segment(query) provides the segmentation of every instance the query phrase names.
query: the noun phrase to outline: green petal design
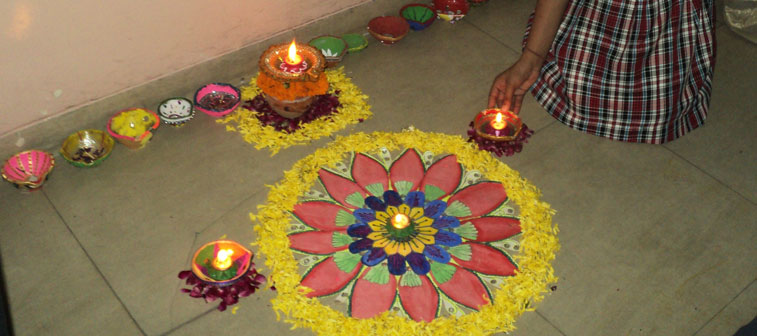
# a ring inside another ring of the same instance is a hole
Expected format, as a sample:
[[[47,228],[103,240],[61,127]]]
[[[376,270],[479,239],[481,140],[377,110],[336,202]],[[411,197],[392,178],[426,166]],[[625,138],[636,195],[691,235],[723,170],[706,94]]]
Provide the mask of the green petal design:
[[[375,196],[379,196],[383,195],[384,190],[383,185],[382,183],[374,183],[376,184],[367,185],[365,188],[366,190]]]
[[[365,275],[364,279],[370,282],[377,284],[383,285],[388,283],[389,281],[390,274],[387,267],[380,265],[376,265],[379,267],[371,267],[367,274]]]
[[[409,193],[413,183],[409,181],[396,181],[398,182],[394,182],[394,187],[395,185],[396,190],[401,196],[405,196]]]
[[[337,252],[333,255],[334,261],[338,268],[344,272],[349,273],[353,271],[358,263],[360,263],[361,257],[359,254],[353,254],[347,250]]]
[[[463,203],[459,201],[455,201],[447,207],[445,211],[445,214],[456,217],[463,217],[470,216],[472,213],[469,207]]]
[[[355,223],[355,217],[351,214],[348,212],[343,210],[339,210],[336,215],[335,220],[335,221],[336,226],[348,226]]]
[[[471,240],[476,240],[478,237],[478,232],[475,226],[470,222],[465,223],[459,227],[453,229],[453,231],[462,237]]]
[[[471,257],[471,249],[470,245],[464,244],[463,244],[449,248],[448,252],[459,259],[466,261],[470,261]]]
[[[435,200],[443,196],[446,193],[442,189],[433,185],[426,185],[425,188],[425,197],[426,201],[430,201]]]
[[[364,199],[360,193],[359,192],[355,192],[355,193],[349,195],[344,199],[347,203],[356,207],[361,208],[364,206]]]
[[[435,262],[431,262],[430,265],[432,274],[439,285],[450,280],[455,273],[456,269],[453,265],[439,263]]]
[[[353,240],[350,236],[340,232],[333,232],[332,237],[332,246],[335,247],[341,247],[349,244],[353,242]]]
[[[415,272],[409,271],[411,272],[406,272],[401,278],[400,282],[400,286],[410,287],[414,287],[421,286],[422,284],[421,280]]]

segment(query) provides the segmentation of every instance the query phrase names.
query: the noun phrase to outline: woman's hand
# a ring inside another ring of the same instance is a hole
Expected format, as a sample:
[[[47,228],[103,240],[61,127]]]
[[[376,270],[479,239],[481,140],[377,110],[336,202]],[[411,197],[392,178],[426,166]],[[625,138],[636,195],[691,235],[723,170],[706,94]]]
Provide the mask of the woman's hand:
[[[488,108],[498,108],[518,114],[520,110],[524,96],[532,84],[538,79],[539,72],[544,60],[540,57],[526,49],[519,59],[509,68],[497,76],[492,85],[489,96],[488,104]]]

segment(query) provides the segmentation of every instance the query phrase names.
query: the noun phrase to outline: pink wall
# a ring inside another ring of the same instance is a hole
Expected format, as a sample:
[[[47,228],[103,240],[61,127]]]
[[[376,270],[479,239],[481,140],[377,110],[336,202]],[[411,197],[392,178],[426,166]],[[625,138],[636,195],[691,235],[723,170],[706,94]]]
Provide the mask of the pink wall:
[[[6,0],[0,3],[0,136],[25,127],[101,98],[240,48],[246,45],[370,0],[182,0],[78,0],[72,1]]]

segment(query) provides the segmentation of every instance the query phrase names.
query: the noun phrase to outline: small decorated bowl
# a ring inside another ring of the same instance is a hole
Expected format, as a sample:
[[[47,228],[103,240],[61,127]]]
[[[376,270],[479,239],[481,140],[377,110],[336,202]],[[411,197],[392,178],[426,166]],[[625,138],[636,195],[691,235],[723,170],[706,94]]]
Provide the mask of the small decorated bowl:
[[[346,43],[348,47],[348,53],[355,53],[359,52],[368,46],[368,41],[363,34],[357,34],[351,33],[342,35],[342,38]]]
[[[240,244],[230,240],[217,240],[205,244],[196,251],[192,260],[192,272],[203,282],[210,285],[222,286],[228,286],[239,280],[247,273],[251,266],[251,261],[253,253]]]
[[[54,167],[55,161],[52,155],[46,152],[39,150],[30,150],[15,154],[8,159],[3,166],[1,174],[4,179],[13,184],[18,188],[23,188],[29,190],[34,190],[41,187]]]
[[[330,35],[323,35],[310,40],[309,45],[310,45],[318,49],[324,55],[326,62],[326,67],[333,67],[339,64],[348,50],[348,45],[342,38]]]
[[[417,31],[425,29],[433,23],[436,17],[435,13],[432,7],[422,4],[413,3],[406,5],[401,8],[399,13],[408,23],[411,29]]]
[[[60,149],[61,155],[71,164],[78,167],[93,167],[98,165],[108,157],[112,151],[115,143],[113,138],[101,130],[90,129],[79,131],[70,135],[63,143]]]
[[[406,36],[409,31],[409,23],[404,19],[397,16],[382,16],[372,19],[369,23],[367,29],[372,36],[386,45],[391,45],[397,42]]]
[[[470,5],[467,0],[433,0],[433,6],[435,11],[440,18],[451,23],[458,21],[464,17],[468,12],[470,8]]]
[[[171,98],[164,101],[158,106],[158,113],[162,122],[169,125],[177,127],[182,126],[187,122],[193,118],[195,113],[192,102],[188,99],[181,97],[177,97],[175,98]]]
[[[231,84],[223,83],[211,83],[199,88],[194,95],[194,102],[195,108],[213,117],[221,117],[231,113],[238,107],[241,101],[241,94],[240,90]]]
[[[133,108],[118,112],[109,119],[107,126],[108,133],[116,139],[120,143],[131,149],[139,149],[145,146],[152,136],[152,130],[157,129],[160,124],[159,117],[155,112],[141,108]]]

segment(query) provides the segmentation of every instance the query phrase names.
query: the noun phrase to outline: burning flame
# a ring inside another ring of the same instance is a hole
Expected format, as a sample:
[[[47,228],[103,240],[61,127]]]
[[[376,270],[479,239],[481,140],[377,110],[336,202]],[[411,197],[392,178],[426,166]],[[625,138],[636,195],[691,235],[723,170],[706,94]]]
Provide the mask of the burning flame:
[[[502,114],[501,112],[497,112],[495,119],[491,124],[493,128],[494,128],[498,130],[502,129],[505,127],[505,123],[504,123]]]
[[[408,226],[409,224],[409,219],[406,215],[402,214],[396,214],[392,219],[391,221],[393,226],[398,229],[402,229]]]
[[[296,44],[294,38],[288,50],[288,55],[286,61],[287,63],[292,65],[297,64],[299,64],[302,60],[302,59],[297,53]]]
[[[233,255],[234,251],[231,249],[223,249],[218,251],[216,257],[213,261],[213,266],[217,269],[222,271],[228,269],[232,264],[231,256]]]

